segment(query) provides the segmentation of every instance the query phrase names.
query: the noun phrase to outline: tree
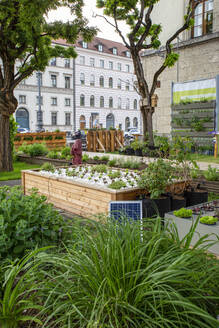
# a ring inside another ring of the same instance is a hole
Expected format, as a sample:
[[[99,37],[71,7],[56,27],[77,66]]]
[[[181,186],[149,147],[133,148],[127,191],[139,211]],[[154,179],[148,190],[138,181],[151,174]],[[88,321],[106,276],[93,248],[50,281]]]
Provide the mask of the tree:
[[[137,90],[141,97],[140,106],[143,122],[143,133],[145,141],[148,137],[149,145],[154,146],[152,117],[155,110],[152,103],[152,97],[154,94],[157,87],[158,78],[165,69],[174,65],[178,58],[178,54],[174,52],[171,44],[178,36],[183,31],[190,28],[193,22],[192,17],[192,0],[188,1],[187,13],[184,18],[184,24],[166,41],[165,48],[165,57],[161,66],[158,68],[153,77],[153,81],[150,86],[145,77],[141,59],[141,54],[142,50],[157,49],[161,46],[159,35],[162,29],[161,24],[153,23],[152,20],[151,15],[154,9],[154,5],[161,0],[97,0],[97,7],[105,9],[103,14],[107,16],[97,15],[104,18],[109,24],[113,26],[122,39],[125,45],[130,51],[138,84]],[[119,21],[125,22],[129,27],[130,31],[127,36],[125,36],[119,26]],[[106,16],[112,17],[115,23],[112,23]]]
[[[14,90],[21,81],[29,76],[35,71],[43,71],[48,64],[50,58],[62,56],[67,58],[70,57],[76,57],[76,53],[73,47],[66,48],[59,46],[52,46],[51,41],[60,38],[66,39],[70,43],[74,43],[80,34],[86,41],[90,41],[93,36],[96,32],[95,28],[87,27],[87,20],[83,18],[82,12],[83,4],[83,0],[1,0],[0,3],[0,171],[10,171],[13,169],[12,162],[12,154],[10,142],[9,121],[10,116],[14,113],[17,107],[17,100],[14,95]],[[46,23],[46,15],[50,10],[58,8],[64,6],[70,8],[73,18],[72,22],[62,23],[60,20],[52,23]]]

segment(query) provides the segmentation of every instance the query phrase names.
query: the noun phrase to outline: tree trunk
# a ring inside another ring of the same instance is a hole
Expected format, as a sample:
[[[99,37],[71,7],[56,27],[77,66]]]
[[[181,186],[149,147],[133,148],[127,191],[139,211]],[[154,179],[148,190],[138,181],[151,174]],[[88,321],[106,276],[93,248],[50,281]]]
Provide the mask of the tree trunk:
[[[0,172],[3,171],[12,171],[13,169],[12,156],[12,151],[10,143],[10,117],[15,111],[17,107],[17,100],[11,90],[6,90],[2,89],[4,90],[0,90]]]
[[[152,117],[154,110],[152,107],[149,110],[148,108],[147,115],[147,128],[148,132],[149,146],[154,146],[153,128],[153,124]]]
[[[142,106],[140,109],[142,115],[143,131],[143,139],[145,142],[148,138],[148,134],[147,131],[148,133],[147,128],[148,130],[147,123],[147,114],[144,107]]]
[[[11,171],[13,170],[12,157],[12,153],[10,141],[10,135],[9,120],[9,116],[1,115],[0,113],[0,172],[3,171]]]

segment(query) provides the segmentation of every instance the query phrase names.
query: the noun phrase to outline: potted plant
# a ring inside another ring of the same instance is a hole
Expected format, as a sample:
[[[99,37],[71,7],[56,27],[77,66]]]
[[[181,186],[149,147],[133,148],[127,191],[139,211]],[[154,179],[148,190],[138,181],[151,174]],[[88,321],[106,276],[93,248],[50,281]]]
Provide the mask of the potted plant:
[[[136,140],[132,142],[130,146],[131,146],[131,147],[134,151],[136,156],[142,156],[142,150],[144,146],[143,142],[138,140]]]
[[[180,209],[173,212],[173,213],[176,217],[183,218],[187,218],[187,219],[192,217],[193,211],[190,209],[182,208]]]
[[[199,221],[200,221],[200,223],[208,225],[216,225],[216,224],[218,220],[218,219],[217,217],[209,216],[205,216],[201,217]]]
[[[152,216],[156,214],[156,208],[157,208],[160,216],[163,217],[165,213],[171,211],[170,196],[164,195],[166,191],[167,186],[172,182],[173,176],[173,169],[170,163],[160,158],[155,161],[150,163],[149,163],[148,167],[143,171],[140,177],[137,182],[139,188],[144,189],[145,193],[149,193],[151,197],[143,199],[143,216],[148,217]]]

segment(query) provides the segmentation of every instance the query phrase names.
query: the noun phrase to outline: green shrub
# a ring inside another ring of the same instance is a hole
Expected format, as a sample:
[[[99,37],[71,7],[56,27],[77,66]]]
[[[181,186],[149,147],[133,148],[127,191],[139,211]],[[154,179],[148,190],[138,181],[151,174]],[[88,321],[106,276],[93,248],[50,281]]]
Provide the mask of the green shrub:
[[[86,162],[90,159],[89,155],[85,154],[83,154],[82,157],[82,162]]]
[[[196,179],[200,177],[201,175],[201,173],[199,169],[193,168],[195,169],[191,169],[191,177],[194,179]]]
[[[42,143],[42,144],[35,143],[31,145],[28,145],[27,149],[28,153],[31,157],[39,156],[43,156],[47,154],[48,153],[48,149],[45,144]]]
[[[12,114],[10,117],[9,125],[10,135],[10,140],[11,150],[13,153],[14,149],[14,143],[15,137],[17,133],[17,124]]]
[[[60,158],[59,153],[53,150],[51,151],[49,151],[47,155],[48,158],[52,159],[56,159]]]
[[[50,172],[54,172],[55,170],[55,166],[52,164],[48,162],[46,162],[41,166],[41,170],[42,170]]]
[[[125,188],[126,187],[126,183],[124,181],[120,180],[119,181],[115,181],[108,185],[108,188],[118,190],[122,188]]]
[[[53,207],[53,205],[46,203],[46,196],[39,196],[34,190],[30,196],[24,196],[20,188],[16,187],[10,188],[5,186],[0,188],[0,256],[2,259],[7,257],[14,258],[23,256],[28,249],[33,249],[37,246],[55,245],[61,242],[60,241],[62,236],[61,229],[65,229],[65,223],[63,219]]]
[[[99,158],[103,161],[109,161],[109,157],[110,156],[104,155]]]
[[[107,163],[107,165],[111,167],[115,167],[117,162],[116,159],[111,159],[113,160],[109,160]]]
[[[68,249],[67,254],[55,256],[53,260],[54,266],[47,274],[49,283],[45,287],[45,293],[48,297],[44,305],[45,312],[49,313],[44,321],[44,328],[57,327],[86,328],[90,327],[119,328],[214,328],[218,326],[216,318],[218,311],[219,285],[219,262],[215,257],[206,253],[205,244],[206,240],[199,240],[199,250],[195,244],[191,250],[191,236],[195,234],[193,227],[184,240],[180,240],[178,232],[163,227],[159,219],[154,224],[150,221],[141,229],[138,223],[130,224],[124,219],[120,224],[111,222],[105,224],[93,223],[91,229],[81,226],[78,230],[78,243]]]
[[[173,214],[178,217],[183,218],[188,218],[192,216],[192,210],[190,209],[181,208],[181,209],[174,211]]]
[[[101,158],[98,156],[94,156],[93,159],[97,161]]]
[[[23,142],[21,146],[18,147],[18,151],[22,152],[23,153],[28,154],[28,150],[29,144],[28,146],[26,142]]]
[[[219,181],[219,173],[217,169],[216,168],[212,168],[211,165],[208,165],[208,170],[206,171],[204,171],[204,175],[206,179],[206,180],[211,181]]]

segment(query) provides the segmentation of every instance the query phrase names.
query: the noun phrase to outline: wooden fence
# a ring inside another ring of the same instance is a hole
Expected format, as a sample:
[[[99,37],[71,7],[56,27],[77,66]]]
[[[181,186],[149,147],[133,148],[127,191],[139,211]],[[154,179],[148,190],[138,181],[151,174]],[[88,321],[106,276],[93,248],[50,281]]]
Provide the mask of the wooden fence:
[[[117,130],[99,130],[91,131],[93,130],[88,130],[87,137],[87,150],[93,152],[105,152],[105,151],[109,152],[113,152],[123,147],[124,139],[123,135],[123,131]]]
[[[16,149],[20,146],[25,142],[27,144],[41,143],[45,143],[48,148],[48,149],[61,148],[66,146],[66,132],[43,132],[41,133],[19,133],[15,136],[14,143]]]

